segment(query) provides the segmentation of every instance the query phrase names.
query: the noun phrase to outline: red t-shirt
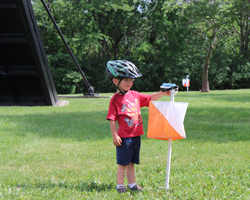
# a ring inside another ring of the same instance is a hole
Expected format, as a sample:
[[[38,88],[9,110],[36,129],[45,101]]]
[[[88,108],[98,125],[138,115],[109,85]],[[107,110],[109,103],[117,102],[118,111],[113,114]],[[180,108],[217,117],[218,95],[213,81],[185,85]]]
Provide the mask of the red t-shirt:
[[[130,90],[124,95],[117,93],[112,97],[110,101],[108,114],[106,119],[111,120],[118,121],[119,128],[118,129],[117,134],[122,138],[139,136],[144,134],[143,129],[140,107],[149,106],[149,102],[151,99],[151,95],[140,94],[139,92]]]

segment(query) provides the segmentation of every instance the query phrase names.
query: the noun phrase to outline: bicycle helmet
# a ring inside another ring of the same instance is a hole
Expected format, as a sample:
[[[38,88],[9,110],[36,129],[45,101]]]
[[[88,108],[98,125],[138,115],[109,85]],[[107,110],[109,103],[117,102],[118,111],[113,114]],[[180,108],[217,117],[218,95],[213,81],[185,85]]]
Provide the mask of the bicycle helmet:
[[[108,78],[112,79],[113,78],[121,79],[128,78],[137,78],[141,76],[143,76],[142,75],[137,68],[132,62],[124,60],[115,60],[113,61],[108,61],[107,64],[107,68],[106,70]]]

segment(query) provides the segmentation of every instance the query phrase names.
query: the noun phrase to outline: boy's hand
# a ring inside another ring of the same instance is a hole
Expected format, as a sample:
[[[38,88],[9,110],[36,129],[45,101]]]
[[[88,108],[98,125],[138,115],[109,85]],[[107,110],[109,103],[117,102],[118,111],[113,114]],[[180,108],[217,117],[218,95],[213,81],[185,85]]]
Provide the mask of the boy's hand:
[[[166,93],[167,96],[170,96],[171,94],[170,90],[169,92],[168,90]]]
[[[120,137],[118,136],[117,132],[116,121],[112,120],[110,120],[110,126],[113,139],[113,144],[116,146],[121,146],[122,141]]]
[[[116,134],[113,138],[113,142],[115,146],[121,146],[122,141],[120,137],[117,135]]]

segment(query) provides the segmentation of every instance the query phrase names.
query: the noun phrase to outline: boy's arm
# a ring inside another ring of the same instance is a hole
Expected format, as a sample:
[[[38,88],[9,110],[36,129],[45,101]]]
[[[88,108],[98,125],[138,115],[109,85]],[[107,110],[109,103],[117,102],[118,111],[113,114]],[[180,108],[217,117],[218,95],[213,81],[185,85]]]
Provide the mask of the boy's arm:
[[[171,95],[170,91],[164,92],[160,91],[151,95],[151,101],[155,101],[166,95],[170,96]]]
[[[108,120],[110,121],[110,126],[113,139],[113,142],[115,146],[121,146],[122,141],[121,139],[117,134],[117,128],[116,121],[112,120]]]

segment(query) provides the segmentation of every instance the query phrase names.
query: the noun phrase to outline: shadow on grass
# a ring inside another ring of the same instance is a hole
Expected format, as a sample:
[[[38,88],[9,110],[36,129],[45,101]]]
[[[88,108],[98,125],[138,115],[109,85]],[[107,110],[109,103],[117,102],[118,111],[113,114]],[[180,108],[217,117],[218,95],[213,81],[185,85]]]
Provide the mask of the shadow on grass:
[[[249,118],[250,114],[250,108],[242,108],[232,107],[228,108],[216,107],[209,106],[211,107],[188,107],[185,118],[184,122],[184,126],[186,134],[186,140],[191,140],[201,142],[209,141],[213,141],[219,143],[224,143],[230,141],[250,141],[250,136],[249,132],[250,128]],[[147,119],[148,111],[144,110],[146,111],[142,112],[144,119]],[[148,121],[144,120],[145,133],[147,126],[147,122]],[[143,138],[147,138],[144,135]]]
[[[214,100],[229,102],[236,102],[243,103],[250,102],[250,94],[241,94],[239,98],[239,95],[235,95],[234,97],[233,92],[231,95],[227,94],[218,94],[206,95],[209,97],[213,99]]]
[[[98,111],[82,112],[84,111],[74,112],[48,113],[46,114],[39,113],[18,115],[1,115],[0,118],[1,125],[0,130],[2,133],[25,137],[32,134],[37,135],[43,138],[51,137],[52,138],[68,138],[72,140],[82,141],[91,140],[95,141],[104,139],[105,138],[111,138],[109,123],[106,119],[107,111],[105,110]],[[227,108],[210,106],[208,107],[188,107],[184,123],[187,137],[188,140],[203,141],[227,142],[228,141],[245,141],[250,140],[249,130],[250,128],[249,118],[250,108],[241,108],[233,107]],[[146,135],[148,123],[148,108],[141,109],[145,134],[142,139],[146,138]]]
[[[218,142],[237,141],[246,141],[250,140],[249,130],[250,128],[249,118],[250,108],[242,108],[232,107],[228,108],[216,107],[205,107],[203,108],[194,108],[188,109],[187,114],[185,118],[185,126],[187,137],[192,140],[197,140],[206,141],[206,140]]]
[[[191,92],[187,94],[188,93],[181,93],[176,95],[175,101],[180,101],[185,102],[185,99],[189,99],[197,101],[199,100],[202,101],[212,101],[231,102],[233,103],[234,102],[244,103],[249,102],[250,104],[250,92],[248,92],[249,90],[241,92],[241,90],[235,90],[235,95],[233,91],[230,93],[223,93],[226,91],[222,91],[221,95],[217,90],[216,93],[214,91],[207,93],[193,93]]]
[[[109,124],[106,119],[107,111],[91,112],[84,112],[73,112],[67,113],[63,112],[59,113],[41,114],[24,114],[20,116],[8,115],[0,116],[0,121],[4,125],[0,127],[0,131],[9,134],[26,137],[31,134],[38,135],[43,138],[49,137],[54,138],[67,138],[79,141],[88,140],[100,140],[111,136]]]
[[[18,184],[14,187],[19,188],[28,189],[32,188],[36,188],[44,190],[51,190],[60,188],[65,189],[74,190],[78,190],[87,192],[91,192],[95,191],[99,192],[104,191],[108,191],[114,189],[115,189],[116,185],[113,184],[115,183],[107,183],[109,184],[103,183],[98,183],[94,181],[89,182],[85,181],[84,182],[76,183],[49,183],[51,182],[46,183],[42,183],[26,184]]]

